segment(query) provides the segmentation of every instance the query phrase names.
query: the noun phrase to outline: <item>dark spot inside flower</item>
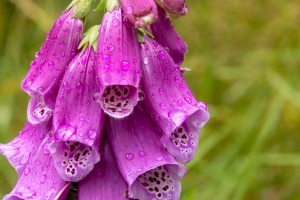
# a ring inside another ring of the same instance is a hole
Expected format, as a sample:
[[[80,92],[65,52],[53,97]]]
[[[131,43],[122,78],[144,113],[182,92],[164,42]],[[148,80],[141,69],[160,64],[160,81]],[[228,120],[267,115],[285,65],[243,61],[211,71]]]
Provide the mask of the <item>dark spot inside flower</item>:
[[[110,99],[111,103],[112,102],[116,101],[114,99],[114,97],[113,95]]]
[[[75,169],[72,169],[71,173],[74,175],[75,173]]]
[[[129,91],[126,87],[124,90],[124,95],[126,95]]]
[[[64,152],[64,156],[67,157],[68,155],[68,153],[66,152]]]
[[[161,193],[158,193],[158,197],[161,197]]]
[[[90,151],[86,150],[83,152],[83,156],[87,156],[85,155],[89,153],[88,152]]]
[[[153,182],[152,176],[151,178],[150,176],[148,180],[151,182]]]
[[[81,153],[76,153],[74,156],[74,160],[77,161],[79,160],[80,154]]]
[[[71,142],[67,141],[65,142],[68,144]]]
[[[181,140],[181,143],[185,145],[187,143]]]
[[[154,188],[155,192],[159,192],[159,189],[156,187]]]
[[[165,177],[166,173],[164,172],[162,172],[162,177]]]
[[[157,168],[161,170],[163,168],[160,166]]]
[[[178,132],[181,133],[182,133],[183,129],[182,128],[178,128]]]
[[[40,115],[44,115],[45,110],[43,109],[40,110]]]
[[[142,178],[141,174],[140,176],[139,174],[138,178]]]
[[[164,183],[166,180],[165,178],[161,178],[161,179]]]
[[[68,171],[66,172],[70,172],[70,168],[65,169]]]
[[[186,139],[187,139],[187,137],[184,133],[181,137],[181,138]]]
[[[158,172],[154,172],[154,175],[157,177],[159,177],[159,173]]]
[[[151,188],[147,189],[151,192],[153,191],[153,188]]]
[[[113,89],[116,88],[116,85],[113,85],[112,87]]]
[[[79,165],[82,165],[83,163],[84,162],[79,162]]]
[[[105,98],[107,96],[104,92],[103,97]]]
[[[160,181],[158,179],[156,183],[159,185],[160,183]]]
[[[177,138],[179,137],[177,133],[174,133],[174,137]]]
[[[158,180],[154,177],[153,176],[153,181],[157,182],[156,181]]]
[[[108,103],[108,99],[105,99],[105,103]]]
[[[66,161],[64,161],[63,164],[66,164]]]
[[[177,147],[179,143],[176,141],[174,141],[174,142]]]
[[[121,94],[118,90],[116,93],[117,96],[121,96]]]
[[[81,143],[78,142],[75,142],[74,145],[77,146]]]
[[[70,168],[72,168],[72,165],[69,165]]]
[[[121,103],[119,103],[115,106],[117,107],[121,107]]]
[[[167,191],[169,187],[167,184],[166,186],[162,188],[164,191]]]
[[[111,108],[111,110],[113,113],[117,111],[116,110],[115,108]]]
[[[75,146],[73,145],[70,146],[70,150],[72,153],[75,149]]]

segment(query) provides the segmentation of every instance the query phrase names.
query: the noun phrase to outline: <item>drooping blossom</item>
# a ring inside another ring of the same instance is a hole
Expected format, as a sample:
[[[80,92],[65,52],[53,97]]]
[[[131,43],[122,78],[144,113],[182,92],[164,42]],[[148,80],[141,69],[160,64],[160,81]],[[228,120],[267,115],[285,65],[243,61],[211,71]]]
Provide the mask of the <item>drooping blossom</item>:
[[[128,185],[128,197],[135,199],[179,199],[181,188],[180,180],[185,175],[185,167],[180,165],[168,152],[159,141],[160,136],[155,125],[140,106],[136,106],[134,112],[126,118],[122,120],[118,120],[110,118],[107,123],[107,134],[117,160],[119,170],[126,181]]]
[[[180,36],[176,31],[173,24],[172,23],[168,17],[166,13],[162,8],[158,7],[158,19],[152,24],[148,27],[147,28],[153,35],[155,39],[155,41],[159,43],[169,54],[172,58],[175,63],[179,66],[181,66],[184,60],[184,55],[187,51],[187,47],[186,43],[182,40]]]
[[[157,18],[157,6],[154,0],[120,0],[121,6],[123,11],[128,19],[134,26],[138,28],[142,28],[154,22]]]
[[[155,0],[157,4],[167,11],[170,15],[173,18],[177,18],[184,15],[188,13],[188,8],[185,3],[185,0]]]
[[[98,150],[105,120],[105,116],[97,100],[98,88],[96,77],[95,52],[93,47],[89,43],[76,56],[69,65],[62,80],[61,86],[59,90],[53,115],[53,136],[54,142],[48,147],[54,159],[56,168],[63,179],[66,180],[75,182],[80,180],[88,174],[93,168],[94,164],[100,160],[100,156]],[[89,30],[97,33],[99,29],[99,26]]]
[[[138,100],[138,87],[140,79],[140,57],[138,41],[136,31],[134,27],[124,19],[121,8],[116,7],[112,12],[106,13],[103,19],[99,34],[98,53],[97,65],[99,81],[100,104],[105,113],[115,118],[122,118],[129,115],[133,110]]]
[[[143,103],[148,113],[157,124],[164,134],[160,141],[165,144],[170,153],[181,162],[186,163],[190,161],[193,157],[197,148],[199,136],[199,131],[209,118],[206,104],[201,102],[198,103],[189,88],[178,66],[174,62],[170,56],[161,45],[145,36],[145,43],[141,43],[142,71],[141,87],[145,95]]]
[[[6,144],[0,144],[0,151],[8,160],[17,171],[19,178],[17,183],[11,192],[3,198],[4,200],[27,199],[54,199],[54,198],[62,200],[66,198],[70,184],[62,179],[57,172],[52,158],[47,148],[51,139],[51,120],[37,125],[26,124],[23,129],[15,139]]]
[[[82,37],[83,25],[82,19],[72,18],[73,8],[70,8],[59,17],[54,24],[51,30],[47,35],[45,42],[36,54],[36,58],[31,62],[29,71],[21,83],[21,88],[31,96],[31,99],[28,106],[27,116],[30,123],[35,124],[42,122],[50,117],[54,106],[57,93],[59,87],[59,83],[69,63],[78,52],[77,48]]]

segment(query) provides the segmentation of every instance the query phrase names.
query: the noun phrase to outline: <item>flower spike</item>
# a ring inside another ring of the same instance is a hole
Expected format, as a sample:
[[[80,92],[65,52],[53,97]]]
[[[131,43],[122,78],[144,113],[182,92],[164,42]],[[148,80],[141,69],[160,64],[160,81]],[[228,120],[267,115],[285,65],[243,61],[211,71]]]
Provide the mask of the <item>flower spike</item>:
[[[104,125],[105,116],[97,100],[97,90],[95,66],[95,54],[92,46],[88,46],[80,52],[70,64],[63,79],[61,87],[58,94],[53,117],[54,142],[49,147],[52,156],[54,157],[55,163],[59,173],[64,180],[71,181],[78,181],[85,177],[93,168],[93,165],[100,160],[98,149]]]
[[[189,162],[193,157],[197,148],[199,131],[209,118],[209,113],[203,103],[197,103],[188,86],[184,79],[179,67],[175,64],[170,56],[161,45],[145,36],[145,43],[140,44],[141,46],[141,55],[143,60],[142,71],[142,77],[141,82],[142,90],[145,94],[145,98],[142,103],[149,114],[163,132],[163,137],[161,138],[161,142],[166,145],[169,151],[175,158],[184,163]]]
[[[99,89],[101,97],[99,102],[105,113],[115,118],[122,118],[128,116],[132,111],[138,100],[138,87],[140,79],[140,58],[138,41],[136,31],[132,25],[125,21],[126,17],[122,15],[120,8],[117,8],[111,12],[107,12],[104,17],[100,30],[99,37],[97,65],[99,81]]]
[[[157,4],[167,11],[170,15],[173,18],[177,18],[184,15],[188,13],[189,10],[185,3],[185,0],[155,0]]]
[[[162,145],[159,140],[160,136],[155,125],[138,104],[130,116],[121,120],[110,118],[107,124],[107,133],[115,154],[120,171],[128,185],[128,198],[139,199],[168,199],[177,200],[180,196],[181,187],[180,180],[185,173],[185,167],[178,164],[177,162]]]

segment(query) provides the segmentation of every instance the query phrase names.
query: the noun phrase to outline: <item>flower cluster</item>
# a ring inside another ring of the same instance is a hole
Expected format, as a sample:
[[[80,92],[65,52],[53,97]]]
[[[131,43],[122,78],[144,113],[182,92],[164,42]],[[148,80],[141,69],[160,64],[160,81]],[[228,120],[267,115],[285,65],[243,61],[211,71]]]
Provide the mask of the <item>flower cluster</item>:
[[[82,40],[83,26],[83,19],[89,11],[93,0],[74,0],[62,15],[56,21],[35,59],[31,62],[29,71],[20,87],[30,95],[27,116],[28,121],[17,137],[7,144],[0,144],[0,151],[17,171],[19,178],[15,188],[3,199],[65,199],[72,182],[76,182],[78,199],[100,199],[107,200],[136,199],[144,200],[161,199],[179,199],[181,190],[180,182],[186,171],[184,165],[194,157],[198,144],[200,130],[210,117],[205,102],[197,102],[183,76],[185,69],[181,68],[187,48],[184,42],[175,30],[169,18],[182,16],[188,11],[184,0],[119,0],[109,0],[99,3],[106,6],[106,11],[101,24],[90,28]]]

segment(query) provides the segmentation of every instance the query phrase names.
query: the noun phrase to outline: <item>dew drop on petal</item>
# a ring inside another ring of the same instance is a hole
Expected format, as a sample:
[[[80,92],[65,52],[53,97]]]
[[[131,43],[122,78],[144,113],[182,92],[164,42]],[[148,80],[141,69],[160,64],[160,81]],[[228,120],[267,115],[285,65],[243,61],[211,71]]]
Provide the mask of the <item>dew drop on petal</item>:
[[[31,67],[34,67],[36,65],[36,61],[32,61],[30,64]]]
[[[80,82],[79,81],[76,85],[77,92],[78,90],[79,92],[82,91],[83,87],[83,84]]]
[[[112,22],[113,26],[117,26],[119,23],[119,21],[116,17],[115,20],[114,18]]]
[[[29,87],[30,87],[33,82],[32,79],[28,78],[25,82],[26,86]]]
[[[145,152],[141,151],[139,151],[139,155],[140,157],[144,157],[145,156]]]
[[[164,89],[160,88],[159,87],[159,92],[161,95],[164,91]]]
[[[65,42],[64,41],[60,41],[59,44],[59,45],[63,47],[65,44]]]
[[[62,83],[62,87],[65,89],[69,88],[68,87],[68,83],[69,82],[65,81]]]
[[[127,6],[126,12],[127,14],[131,14],[133,10],[133,9],[130,5],[128,8]]]
[[[93,96],[93,100],[96,102],[99,102],[100,98],[100,94],[99,93],[95,93]]]
[[[184,103],[180,100],[178,100],[177,103],[178,106],[182,106],[183,104]]]
[[[62,31],[66,34],[68,34],[69,30],[70,29],[66,28]]]
[[[40,177],[40,182],[43,183],[47,180],[47,176],[45,174]]]
[[[159,157],[155,160],[160,161],[164,160],[163,159],[163,157]]]
[[[166,53],[163,51],[159,51],[158,53],[160,58],[163,59],[166,57]]]
[[[84,65],[85,65],[87,61],[88,60],[84,59],[80,61],[82,62],[81,63]]]
[[[24,175],[27,176],[30,172],[31,170],[28,166],[24,171]]]
[[[179,81],[179,77],[177,76],[175,76],[174,79],[175,82],[178,82]]]
[[[130,63],[128,61],[124,60],[121,62],[121,66],[123,70],[128,70],[130,67]]]
[[[149,62],[149,58],[148,57],[144,57],[143,59],[143,63],[146,64],[150,63]]]
[[[110,52],[114,49],[114,46],[110,44],[110,45],[107,46],[107,50]]]
[[[162,110],[166,109],[166,104],[164,103],[160,103],[159,105],[161,109],[164,109]]]
[[[106,72],[110,70],[110,66],[109,65],[105,65],[104,67],[104,71],[106,71]]]
[[[88,133],[88,137],[92,139],[96,137],[96,131],[94,130],[90,130]]]
[[[102,60],[103,62],[108,63],[110,59],[110,56],[105,54],[105,55],[102,56]]]
[[[134,159],[134,155],[131,153],[127,153],[126,155],[126,159],[129,160],[133,160]]]
[[[206,109],[204,110],[208,110],[208,107],[206,103],[204,102],[198,102],[196,105],[196,107]]]

